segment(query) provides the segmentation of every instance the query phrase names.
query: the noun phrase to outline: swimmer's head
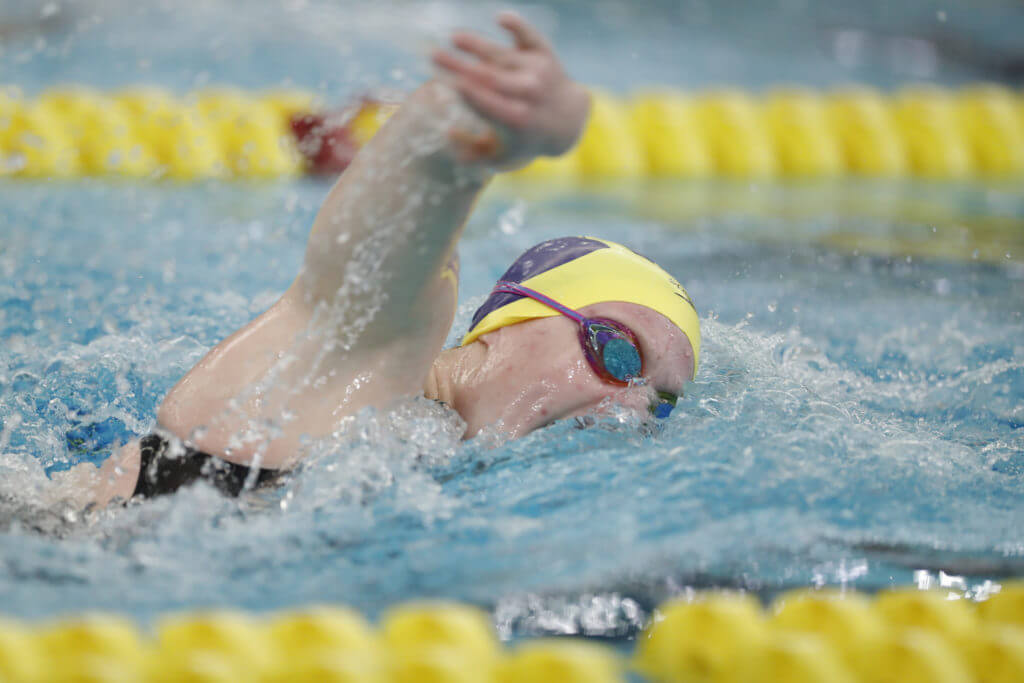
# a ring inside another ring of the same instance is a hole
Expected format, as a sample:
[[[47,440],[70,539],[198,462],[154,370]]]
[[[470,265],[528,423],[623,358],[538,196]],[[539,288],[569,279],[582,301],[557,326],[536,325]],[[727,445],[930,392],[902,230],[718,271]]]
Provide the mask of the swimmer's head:
[[[607,399],[646,412],[649,407],[664,415],[664,400],[682,392],[683,384],[696,373],[700,347],[698,315],[687,292],[676,280],[650,260],[615,242],[587,237],[567,237],[542,242],[523,253],[501,277],[499,284],[476,313],[462,343],[465,352],[478,357],[480,380],[456,407],[469,424],[468,436],[485,425],[500,421],[505,431],[517,436],[561,418],[587,414]],[[587,343],[578,318],[565,311],[578,312],[584,317],[609,319],[624,331],[611,335],[624,350],[634,343],[643,363],[642,377],[616,382],[616,373],[604,369],[599,350]]]

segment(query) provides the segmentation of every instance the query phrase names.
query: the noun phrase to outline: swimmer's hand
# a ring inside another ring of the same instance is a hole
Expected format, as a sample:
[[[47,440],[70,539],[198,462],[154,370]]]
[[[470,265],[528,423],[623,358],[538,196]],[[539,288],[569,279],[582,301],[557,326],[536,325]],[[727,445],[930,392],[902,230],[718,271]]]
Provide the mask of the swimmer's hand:
[[[567,75],[547,39],[517,14],[503,11],[497,22],[512,35],[515,45],[510,47],[492,42],[471,33],[460,32],[453,35],[452,44],[462,52],[440,49],[432,55],[433,63],[451,79],[452,84],[467,104],[494,126],[495,130],[481,135],[458,129],[449,132],[460,161],[486,163],[506,170],[523,166],[537,156],[562,154],[574,144],[581,132],[589,111],[589,93]]]

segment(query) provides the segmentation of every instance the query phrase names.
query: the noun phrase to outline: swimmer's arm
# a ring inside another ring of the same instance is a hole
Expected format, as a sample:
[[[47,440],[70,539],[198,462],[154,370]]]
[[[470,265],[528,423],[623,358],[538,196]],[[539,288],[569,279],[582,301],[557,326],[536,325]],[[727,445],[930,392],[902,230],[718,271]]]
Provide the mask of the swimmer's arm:
[[[377,345],[421,330],[451,304],[436,297],[436,285],[478,194],[495,171],[518,167],[543,154],[558,154],[568,149],[579,135],[590,105],[586,91],[567,76],[546,38],[515,14],[503,14],[498,21],[514,37],[514,46],[500,45],[466,32],[454,35],[453,44],[462,52],[439,50],[432,58],[444,76],[421,87],[362,150],[331,191],[314,222],[303,271],[288,294],[308,306],[344,303],[375,313],[359,344]],[[364,287],[370,282],[383,284],[379,289]]]
[[[488,125],[461,105],[457,94],[444,84],[434,80],[416,91],[355,158],[331,190],[314,221],[301,273],[285,296],[314,314],[318,308],[344,327],[338,336],[354,331],[360,319],[367,325],[359,331],[358,345],[368,349],[423,330],[436,315],[440,304],[449,309],[451,296],[437,298],[437,290],[445,264],[452,258],[457,234],[492,174],[485,168],[460,164],[448,133],[457,128],[472,136],[488,137]]]
[[[454,310],[451,281],[443,273],[465,219],[493,171],[521,166],[539,154],[557,154],[569,148],[581,130],[590,105],[587,93],[567,76],[544,38],[516,15],[502,15],[500,22],[514,36],[515,46],[500,46],[470,34],[457,34],[452,41],[462,54],[442,50],[433,56],[446,78],[421,86],[357,156],[329,193],[315,220],[301,274],[272,308],[219,344],[174,386],[157,411],[160,425],[200,450],[239,464],[281,469],[293,465],[305,436],[320,437],[335,429],[339,419],[369,405],[382,405],[401,395],[419,393],[449,330]],[[267,430],[279,432],[268,441]]]
[[[138,440],[134,440],[121,448],[105,460],[100,467],[89,462],[81,463],[66,471],[56,472],[51,475],[53,487],[46,492],[46,501],[51,506],[68,505],[76,509],[84,509],[93,505],[103,508],[115,500],[128,500],[134,491],[140,470],[140,449]]]

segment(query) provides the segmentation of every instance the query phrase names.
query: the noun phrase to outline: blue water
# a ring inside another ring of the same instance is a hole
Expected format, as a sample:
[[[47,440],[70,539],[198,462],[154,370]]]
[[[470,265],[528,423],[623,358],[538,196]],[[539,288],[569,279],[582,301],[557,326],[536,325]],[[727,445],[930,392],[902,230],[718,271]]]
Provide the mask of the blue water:
[[[976,595],[1003,576],[1024,574],[1024,199],[1015,185],[860,183],[770,185],[714,183],[606,187],[556,192],[505,185],[482,202],[462,241],[462,291],[453,342],[500,272],[526,247],[555,235],[593,234],[621,241],[654,258],[686,285],[702,313],[704,348],[700,373],[671,418],[653,435],[611,414],[588,427],[563,422],[509,444],[485,437],[461,444],[454,416],[425,400],[409,400],[387,413],[363,413],[349,431],[319,446],[304,470],[283,489],[232,502],[202,487],[132,508],[82,514],[41,503],[53,475],[79,461],[102,462],[114,443],[148,431],[163,393],[215,343],[270,305],[297,273],[309,224],[328,186],[315,181],[187,186],[98,181],[38,183],[0,183],[0,604],[5,614],[29,617],[100,608],[147,618],[168,609],[220,604],[259,610],[323,601],[347,603],[373,614],[397,601],[432,595],[471,601],[492,608],[502,633],[565,632],[623,635],[633,632],[657,601],[691,587],[738,586],[766,595],[793,585],[847,584],[867,589],[931,581]],[[0,73],[31,92],[62,79],[111,86],[147,80],[181,90],[213,81],[259,86],[296,82],[331,94],[416,80],[415,52],[449,24],[479,24],[494,8],[435,2],[395,34],[395,13],[316,3],[258,3],[238,17],[227,3],[208,3],[181,17],[158,5],[69,3],[41,25],[42,44],[26,28],[3,44]],[[575,72],[585,80],[615,88],[651,80],[689,86],[728,80],[750,86],[788,79],[814,85],[857,78],[885,86],[915,76],[873,51],[856,64],[829,58],[835,27],[937,29],[924,21],[935,9],[912,4],[856,17],[821,4],[799,26],[816,40],[782,49],[797,8],[726,21],[716,5],[693,2],[677,28],[701,43],[641,38],[660,15],[639,13],[617,39],[636,67],[607,70],[596,46],[618,20],[571,3],[533,11],[559,34]],[[1010,5],[980,17],[950,6],[960,38],[983,32],[994,51],[1020,11]],[[937,48],[928,79],[951,84],[984,72]],[[7,22],[33,25],[40,8],[29,2],[8,11]],[[900,44],[874,32],[868,46]]]
[[[626,91],[647,85],[673,85],[690,88],[732,85],[757,89],[776,83],[826,87],[858,81],[886,88],[923,81],[952,85],[979,80],[1022,82],[1020,37],[1024,10],[1016,0],[986,0],[983,9],[969,0],[863,0],[859,2],[791,0],[684,0],[606,1],[597,6],[587,0],[530,3],[457,0],[366,2],[354,0],[251,0],[242,11],[234,0],[206,0],[181,6],[156,0],[7,0],[0,9],[0,79],[33,92],[55,83],[70,82],[110,88],[130,83],[157,83],[181,92],[219,82],[249,89],[292,84],[320,91],[329,99],[379,86],[408,87],[427,75],[424,57],[431,46],[445,41],[452,28],[469,27],[496,35],[491,23],[498,10],[515,6],[551,36],[571,73],[583,83]]]
[[[483,438],[462,445],[452,415],[423,400],[406,402],[391,414],[365,413],[350,433],[322,446],[315,460],[285,489],[238,503],[201,488],[147,504],[67,519],[34,503],[45,470],[106,457],[112,443],[147,431],[163,393],[218,340],[262,310],[288,285],[300,262],[307,227],[327,186],[316,182],[249,186],[144,186],[95,182],[64,185],[10,185],[0,188],[6,237],[0,256],[0,453],[0,603],[9,614],[40,615],[89,608],[118,609],[144,617],[166,609],[212,604],[261,609],[318,601],[341,601],[373,613],[394,602],[429,594],[494,606],[507,631],[568,630],[627,633],[656,601],[687,586],[737,585],[766,593],[792,585],[847,583],[867,589],[913,581],[915,570],[963,575],[966,589],[1024,570],[1024,346],[1024,268],[1017,257],[991,262],[871,254],[829,246],[851,228],[822,218],[790,219],[722,214],[672,220],[637,216],[655,205],[650,195],[609,199],[580,193],[547,199],[509,188],[492,194],[472,220],[462,245],[463,289],[454,340],[493,281],[523,248],[557,234],[590,233],[624,241],[657,259],[688,286],[702,312],[705,348],[700,375],[661,432],[651,435],[610,417],[587,429],[564,422],[509,444]],[[1016,249],[1017,232],[995,246]],[[885,224],[865,218],[877,233]]]

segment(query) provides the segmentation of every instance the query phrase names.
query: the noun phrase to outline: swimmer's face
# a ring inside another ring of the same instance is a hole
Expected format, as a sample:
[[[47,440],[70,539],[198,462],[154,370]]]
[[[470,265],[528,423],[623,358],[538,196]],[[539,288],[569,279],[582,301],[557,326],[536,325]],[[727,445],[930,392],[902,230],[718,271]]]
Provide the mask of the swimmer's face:
[[[657,391],[680,394],[693,369],[693,351],[687,337],[664,316],[646,307],[624,302],[606,302],[584,307],[580,312],[587,317],[606,317],[624,323],[637,334],[645,365],[645,383],[624,387],[613,385],[601,379],[586,360],[578,338],[578,324],[564,316],[543,318],[501,328],[481,336],[474,344],[482,345],[474,352],[480,359],[477,381],[462,385],[463,395],[457,407],[468,425],[466,437],[471,437],[486,425],[497,425],[501,431],[515,438],[560,419],[596,413],[605,399],[635,411],[639,417],[649,417],[649,407],[657,401]]]

